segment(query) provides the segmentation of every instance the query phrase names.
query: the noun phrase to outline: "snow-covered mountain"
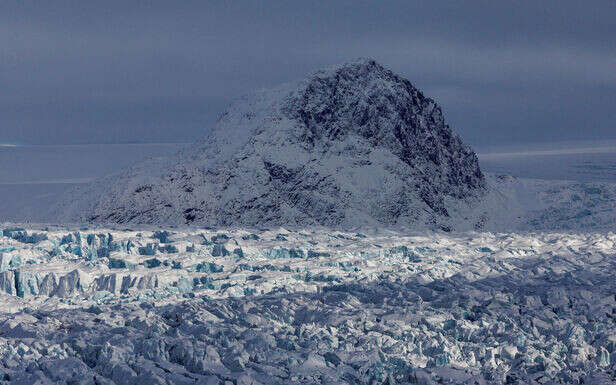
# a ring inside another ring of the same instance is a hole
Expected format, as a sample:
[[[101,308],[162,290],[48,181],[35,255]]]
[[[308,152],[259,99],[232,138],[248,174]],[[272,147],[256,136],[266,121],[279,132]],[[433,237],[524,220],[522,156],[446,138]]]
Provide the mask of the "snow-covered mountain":
[[[212,133],[198,143],[170,158],[153,159],[118,174],[99,180],[71,194],[57,209],[57,217],[78,221],[126,223],[222,225],[323,225],[327,226],[398,225],[450,229],[453,223],[463,222],[472,227],[480,216],[465,214],[486,192],[486,183],[475,154],[445,123],[441,110],[435,101],[425,96],[408,81],[370,59],[362,59],[317,72],[298,82],[259,92],[237,101],[222,115]]]

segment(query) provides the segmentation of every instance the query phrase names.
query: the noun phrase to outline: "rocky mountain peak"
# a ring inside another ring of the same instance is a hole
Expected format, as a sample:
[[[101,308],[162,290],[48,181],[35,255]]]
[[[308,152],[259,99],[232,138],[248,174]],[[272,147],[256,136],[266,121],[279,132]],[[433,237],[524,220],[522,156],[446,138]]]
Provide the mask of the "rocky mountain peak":
[[[427,164],[433,177],[444,178],[457,186],[473,189],[482,186],[484,181],[475,153],[445,124],[441,109],[433,99],[426,97],[407,80],[387,69],[371,59],[360,59],[348,63],[317,72],[302,82],[283,107],[284,113],[303,127],[301,138],[308,143],[327,140],[343,140],[350,135],[356,135],[367,141],[371,147],[387,148],[411,167]],[[457,188],[452,191],[454,196],[462,196],[465,192]]]
[[[410,135],[419,132],[423,126],[433,125],[443,126],[443,117],[440,109],[433,100],[425,97],[408,80],[401,78],[372,60],[363,59],[324,70],[318,71],[301,83],[283,109],[288,115],[303,122],[307,129],[306,136],[308,140],[316,138],[340,139],[349,134],[357,134],[377,145],[393,139],[402,150]],[[419,121],[420,116],[426,118],[424,123]],[[415,132],[406,131],[410,126]]]
[[[450,229],[484,191],[485,181],[474,152],[445,124],[441,110],[434,100],[426,97],[407,80],[369,59],[362,59],[316,72],[299,82],[260,92],[240,99],[223,114],[211,134],[191,148],[169,159],[146,162],[114,176],[95,182],[63,210],[89,221],[125,223],[157,223],[219,225],[351,226],[372,225],[400,225]],[[476,220],[464,214],[463,222]]]

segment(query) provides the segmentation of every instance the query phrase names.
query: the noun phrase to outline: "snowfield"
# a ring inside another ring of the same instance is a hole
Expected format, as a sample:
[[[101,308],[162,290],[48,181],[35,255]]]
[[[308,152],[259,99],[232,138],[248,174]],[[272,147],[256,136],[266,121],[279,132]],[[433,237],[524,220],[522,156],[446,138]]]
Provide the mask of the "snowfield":
[[[580,232],[562,231],[506,233],[476,232],[459,233],[390,231],[334,232],[323,229],[173,229],[33,228],[19,229],[5,226],[1,240],[0,380],[11,383],[124,384],[288,384],[576,383],[595,384],[613,383],[616,352],[616,235],[609,231]]]

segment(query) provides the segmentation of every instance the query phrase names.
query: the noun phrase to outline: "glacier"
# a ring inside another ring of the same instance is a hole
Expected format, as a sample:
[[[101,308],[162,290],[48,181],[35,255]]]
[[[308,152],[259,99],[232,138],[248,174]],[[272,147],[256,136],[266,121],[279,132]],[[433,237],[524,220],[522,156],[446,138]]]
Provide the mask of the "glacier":
[[[0,381],[8,383],[103,383],[320,384],[555,383],[612,383],[616,353],[616,284],[612,276],[616,268],[616,235],[610,231],[458,232],[406,232],[384,229],[362,229],[361,233],[318,228],[257,230],[253,228],[171,229],[163,239],[179,250],[173,254],[160,247],[160,230],[103,228],[75,229],[59,226],[22,230],[47,236],[36,243],[24,243],[7,235],[0,238],[3,260],[21,258],[21,263],[0,272]],[[109,247],[109,254],[80,252],[90,247]],[[221,245],[242,252],[223,255],[215,251]],[[151,244],[154,256],[140,254],[139,247]]]

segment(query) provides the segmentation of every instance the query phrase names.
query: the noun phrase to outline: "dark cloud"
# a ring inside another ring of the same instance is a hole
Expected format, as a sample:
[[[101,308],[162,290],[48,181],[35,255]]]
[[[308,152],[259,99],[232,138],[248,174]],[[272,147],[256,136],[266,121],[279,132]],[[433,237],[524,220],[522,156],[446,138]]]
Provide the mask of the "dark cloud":
[[[468,142],[479,145],[536,141],[616,138],[616,3],[612,1],[465,1],[339,1],[319,2],[269,1],[64,1],[44,2],[7,0],[0,3],[0,141],[42,143],[192,140],[204,135],[227,103],[243,93],[301,77],[312,70],[361,56],[371,56],[405,76],[442,104],[448,120]]]

